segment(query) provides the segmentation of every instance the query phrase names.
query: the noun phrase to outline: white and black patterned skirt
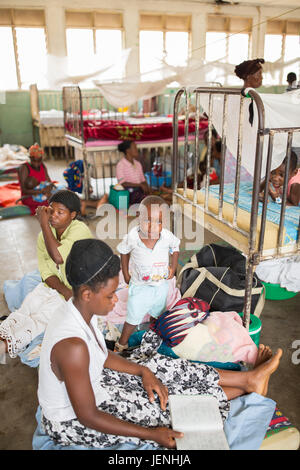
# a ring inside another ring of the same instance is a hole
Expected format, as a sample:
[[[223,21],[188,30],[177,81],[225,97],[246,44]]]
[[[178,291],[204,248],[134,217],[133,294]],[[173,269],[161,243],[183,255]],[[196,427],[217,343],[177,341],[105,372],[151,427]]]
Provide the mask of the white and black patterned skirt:
[[[146,366],[150,369],[163,384],[167,386],[169,394],[211,394],[217,398],[221,415],[224,421],[229,413],[229,404],[225,394],[219,384],[219,373],[213,368],[206,365],[194,363],[184,359],[175,359],[164,356],[156,352],[162,340],[152,331],[147,331],[143,337],[141,346],[132,353],[130,360]],[[163,426],[170,427],[170,415],[168,405],[165,411],[160,408],[160,404],[157,394],[155,401],[150,404],[148,396],[143,387],[141,377],[117,372],[110,369],[104,369],[103,374],[100,380],[103,387],[107,391],[110,398],[101,404],[101,411],[108,413],[122,420],[146,427],[152,427]],[[76,419],[63,422],[56,422],[50,421],[43,416],[42,424],[46,432],[54,442],[63,445],[83,445],[87,447],[102,448],[108,448],[129,442],[138,446],[147,442],[133,437],[118,436],[107,434],[85,427]],[[148,440],[148,442],[159,448],[158,444]]]

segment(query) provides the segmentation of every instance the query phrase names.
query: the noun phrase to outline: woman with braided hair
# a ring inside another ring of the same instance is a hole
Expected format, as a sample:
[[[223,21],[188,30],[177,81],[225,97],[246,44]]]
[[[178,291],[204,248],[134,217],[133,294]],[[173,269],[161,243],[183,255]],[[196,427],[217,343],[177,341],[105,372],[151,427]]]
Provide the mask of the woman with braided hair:
[[[261,58],[245,61],[235,67],[235,73],[240,79],[244,80],[244,84],[241,93],[244,96],[250,97],[247,94],[247,88],[259,88],[262,84],[263,77],[262,74],[263,69],[261,63],[262,65],[265,61]],[[254,114],[253,105],[253,101],[251,98],[251,102],[249,106],[249,121],[252,127],[253,123]]]
[[[264,59],[260,58],[256,58],[258,59],[248,60],[241,63],[235,67],[235,72],[236,76],[245,81],[244,82],[243,89],[250,88],[259,88],[262,84],[263,79],[262,74],[263,69],[261,64],[264,64]]]

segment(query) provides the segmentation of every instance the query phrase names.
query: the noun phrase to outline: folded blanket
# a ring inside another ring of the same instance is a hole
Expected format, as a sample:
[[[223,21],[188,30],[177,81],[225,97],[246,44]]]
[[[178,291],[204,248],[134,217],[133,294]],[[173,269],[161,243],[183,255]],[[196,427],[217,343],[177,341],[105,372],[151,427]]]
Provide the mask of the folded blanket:
[[[172,349],[177,356],[192,360],[204,362],[236,362],[243,361],[249,364],[254,364],[257,357],[257,347],[251,338],[248,332],[243,326],[241,317],[235,312],[210,312],[209,317],[205,319],[202,323],[195,326],[188,331],[187,335],[183,341]]]

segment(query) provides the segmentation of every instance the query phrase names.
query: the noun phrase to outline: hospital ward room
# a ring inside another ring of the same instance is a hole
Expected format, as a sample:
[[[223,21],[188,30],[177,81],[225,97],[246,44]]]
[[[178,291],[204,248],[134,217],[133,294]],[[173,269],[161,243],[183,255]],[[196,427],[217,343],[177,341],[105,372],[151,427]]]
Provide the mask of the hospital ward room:
[[[197,464],[200,450],[221,451],[299,450],[300,444],[300,0],[110,0],[61,0],[0,0],[0,372],[0,451],[50,451],[59,458],[61,451],[97,450],[102,463],[113,465],[155,466],[161,464],[177,466]]]

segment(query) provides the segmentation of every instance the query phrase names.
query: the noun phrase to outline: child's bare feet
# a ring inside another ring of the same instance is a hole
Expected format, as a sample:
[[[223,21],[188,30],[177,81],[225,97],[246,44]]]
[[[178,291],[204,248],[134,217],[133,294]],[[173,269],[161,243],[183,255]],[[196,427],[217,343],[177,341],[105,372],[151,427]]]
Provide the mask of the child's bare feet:
[[[267,393],[268,387],[268,383],[271,375],[277,370],[283,352],[279,348],[275,355],[256,366],[253,370],[249,372],[249,378],[248,382],[247,393],[255,392],[256,393],[265,396]],[[265,351],[264,358],[267,354]]]

